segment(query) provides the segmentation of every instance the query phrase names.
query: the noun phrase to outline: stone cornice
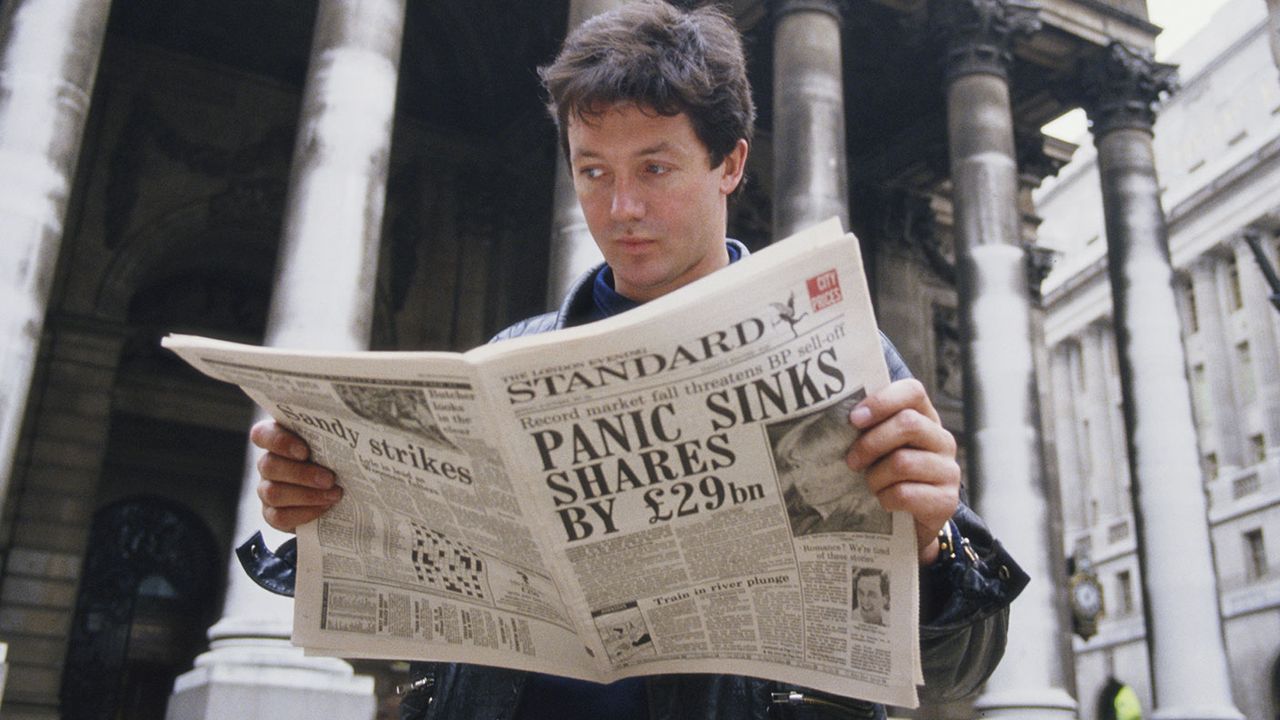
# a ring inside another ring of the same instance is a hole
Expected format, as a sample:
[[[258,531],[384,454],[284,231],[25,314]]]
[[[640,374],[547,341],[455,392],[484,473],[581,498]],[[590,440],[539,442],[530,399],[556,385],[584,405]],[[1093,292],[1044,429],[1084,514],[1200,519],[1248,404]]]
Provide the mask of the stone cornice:
[[[1071,143],[1047,136],[1036,130],[1030,130],[1023,128],[1015,128],[1015,151],[1020,174],[1034,186],[1038,186],[1047,177],[1056,176],[1059,172],[1070,160],[1077,146]]]

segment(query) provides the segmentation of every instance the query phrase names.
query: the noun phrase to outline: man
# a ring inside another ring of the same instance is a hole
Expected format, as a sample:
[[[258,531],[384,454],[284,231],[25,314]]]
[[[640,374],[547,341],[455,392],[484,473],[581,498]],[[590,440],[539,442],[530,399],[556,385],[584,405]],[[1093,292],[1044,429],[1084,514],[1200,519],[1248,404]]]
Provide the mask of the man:
[[[888,576],[879,569],[871,568],[864,568],[855,572],[855,603],[861,622],[874,625],[883,626],[887,624],[887,614],[889,610],[889,591]]]
[[[558,58],[541,72],[588,227],[606,262],[581,279],[557,312],[532,318],[501,332],[498,339],[585,323],[621,312],[702,278],[746,254],[743,245],[727,239],[727,200],[742,184],[754,117],[741,43],[731,20],[712,8],[683,12],[656,0],[646,0],[590,19],[568,37]],[[906,510],[914,518],[921,566],[922,642],[926,697],[949,698],[970,693],[985,679],[1003,651],[1008,605],[1026,580],[972,512],[959,503],[960,479],[953,438],[941,425],[935,408],[890,344],[883,342],[894,383],[867,396],[848,416],[860,433],[845,457],[886,511]],[[665,676],[600,685],[489,667],[414,663],[415,687],[402,701],[401,717],[412,718],[645,718],[764,717],[775,691],[794,699],[790,688],[752,678],[712,675]],[[251,440],[267,452],[259,463],[264,517],[271,526],[288,531],[321,515],[342,496],[331,472],[307,461],[308,449],[300,439],[268,421],[253,428]],[[258,550],[257,576],[278,574],[271,586],[288,590],[292,572]],[[852,713],[883,718],[884,708],[848,700]],[[784,716],[802,717],[809,707],[781,707]],[[961,532],[974,550],[958,552]]]

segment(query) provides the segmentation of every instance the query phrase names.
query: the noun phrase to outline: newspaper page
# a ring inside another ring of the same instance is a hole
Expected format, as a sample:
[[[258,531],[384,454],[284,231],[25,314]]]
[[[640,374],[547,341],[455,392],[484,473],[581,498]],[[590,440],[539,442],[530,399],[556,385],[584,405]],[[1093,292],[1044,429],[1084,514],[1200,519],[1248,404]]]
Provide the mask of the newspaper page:
[[[444,353],[297,354],[179,337],[166,342],[202,371],[240,385],[272,415],[311,442],[317,461],[334,469],[347,493],[321,520],[300,528],[294,642],[314,651],[338,655],[471,662],[547,672],[604,682],[635,675],[700,672],[760,676],[849,696],[914,708],[920,675],[915,535],[909,515],[886,513],[843,458],[856,433],[846,417],[856,401],[889,382],[856,242],[833,221],[810,229],[626,314],[586,326],[484,346],[463,355]]]

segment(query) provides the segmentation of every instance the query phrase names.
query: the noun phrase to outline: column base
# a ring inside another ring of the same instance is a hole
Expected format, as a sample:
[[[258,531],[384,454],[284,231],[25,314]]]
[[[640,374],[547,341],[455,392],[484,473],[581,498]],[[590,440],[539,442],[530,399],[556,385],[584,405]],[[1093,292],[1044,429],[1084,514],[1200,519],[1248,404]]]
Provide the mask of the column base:
[[[373,720],[376,703],[373,677],[355,676],[350,664],[336,658],[308,657],[284,639],[263,637],[238,637],[212,640],[209,651],[196,658],[194,669],[176,678],[166,713],[166,720],[214,720],[234,717],[249,720],[313,720],[320,717],[338,720]]]
[[[1156,708],[1150,713],[1151,720],[1244,720],[1244,716],[1237,708],[1229,705],[1200,705],[1166,706]]]
[[[1023,689],[986,692],[979,696],[975,702],[974,707],[978,717],[987,718],[1015,717],[1021,719],[1052,720],[1076,720],[1078,716],[1078,708],[1076,700],[1064,690],[1059,688],[1043,688],[1041,689]]]

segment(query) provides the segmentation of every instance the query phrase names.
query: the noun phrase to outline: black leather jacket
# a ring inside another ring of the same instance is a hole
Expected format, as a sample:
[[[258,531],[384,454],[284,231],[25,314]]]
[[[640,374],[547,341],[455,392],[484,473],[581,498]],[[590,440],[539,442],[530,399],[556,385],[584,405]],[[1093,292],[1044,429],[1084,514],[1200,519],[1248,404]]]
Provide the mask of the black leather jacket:
[[[969,549],[921,571],[921,653],[925,682],[920,695],[926,701],[950,701],[975,693],[1001,659],[1007,636],[1008,606],[1029,580],[975,513],[962,503],[952,520]],[[665,675],[646,679],[651,720],[858,718],[885,719],[885,707],[755,678],[725,675]],[[528,674],[520,671],[473,665],[416,662],[411,665],[411,683],[401,702],[401,720],[510,720],[517,713]],[[236,551],[247,572],[265,589],[292,596],[294,552],[293,540],[272,554],[258,534]],[[597,268],[580,278],[557,311],[529,318],[498,333],[494,341],[580,324],[593,310],[592,284]],[[890,341],[881,334],[882,346],[892,379],[911,377],[907,366]],[[542,711],[554,716],[554,707]]]

